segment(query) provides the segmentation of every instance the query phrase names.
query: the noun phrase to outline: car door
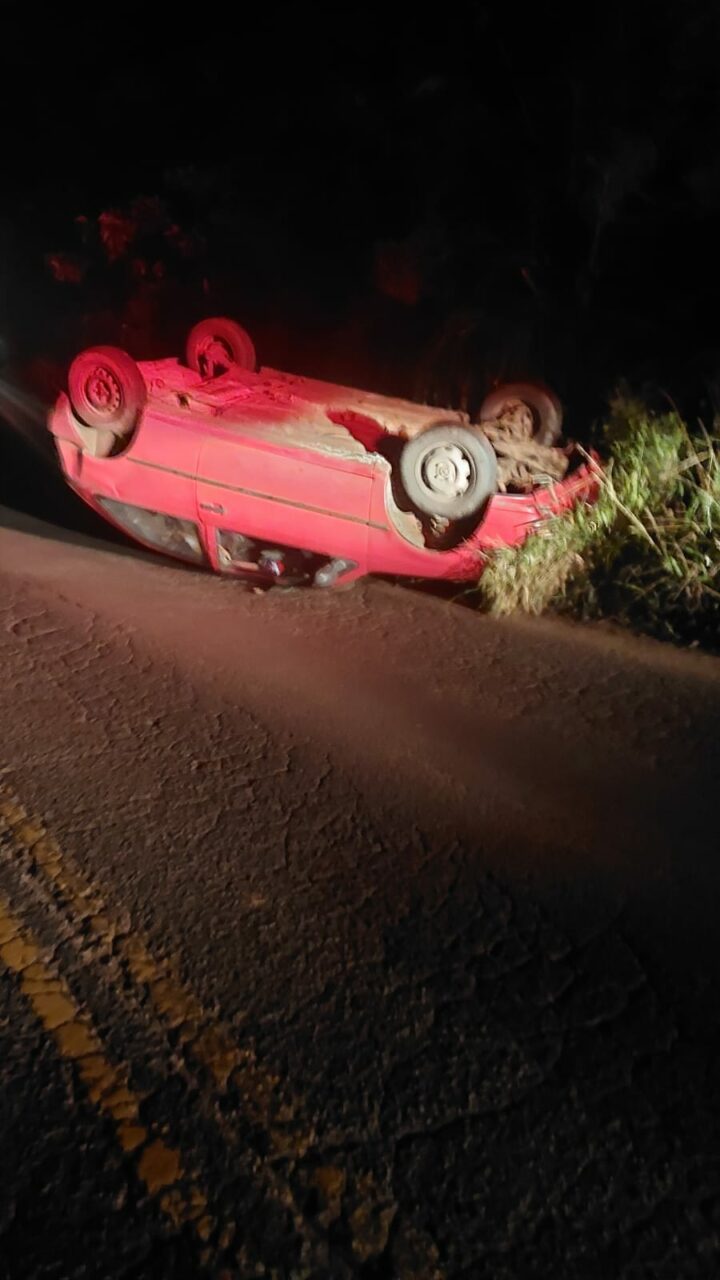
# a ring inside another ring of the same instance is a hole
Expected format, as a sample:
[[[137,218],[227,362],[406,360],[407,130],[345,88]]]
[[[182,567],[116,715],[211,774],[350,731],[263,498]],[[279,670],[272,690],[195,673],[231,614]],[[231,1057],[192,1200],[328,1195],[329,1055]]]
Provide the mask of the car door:
[[[219,530],[243,534],[267,546],[285,546],[364,563],[366,558],[373,468],[372,458],[345,457],[263,439],[262,433],[248,434],[209,433],[202,444],[198,470],[197,495],[199,516],[208,530],[208,547],[216,567],[221,568],[214,545]]]

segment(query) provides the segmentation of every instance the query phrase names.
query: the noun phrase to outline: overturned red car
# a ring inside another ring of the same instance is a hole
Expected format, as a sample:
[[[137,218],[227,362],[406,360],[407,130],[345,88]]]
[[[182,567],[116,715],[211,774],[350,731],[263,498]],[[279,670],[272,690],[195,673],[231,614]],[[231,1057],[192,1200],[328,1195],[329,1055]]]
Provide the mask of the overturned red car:
[[[119,348],[95,347],[78,354],[69,369],[68,386],[50,413],[49,422],[67,482],[97,512],[146,547],[264,585],[277,582],[338,586],[370,573],[462,582],[479,578],[489,550],[518,545],[547,518],[595,496],[598,482],[593,464],[560,444],[561,412],[557,398],[538,384],[517,384],[496,388],[483,403],[476,424],[466,414],[364,392],[266,368],[257,369],[254,347],[247,333],[231,319],[210,319],[197,324],[189,336],[185,358],[137,362]]]

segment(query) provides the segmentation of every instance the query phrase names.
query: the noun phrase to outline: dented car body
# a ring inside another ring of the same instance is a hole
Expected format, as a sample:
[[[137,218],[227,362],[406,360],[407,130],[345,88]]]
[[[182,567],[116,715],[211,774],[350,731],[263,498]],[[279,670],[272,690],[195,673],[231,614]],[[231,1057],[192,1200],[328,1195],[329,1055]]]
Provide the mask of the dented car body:
[[[596,481],[592,465],[580,461],[560,482],[536,486],[525,492],[499,492],[489,463],[492,488],[479,493],[482,508],[453,519],[486,456],[469,447],[466,461],[462,449],[473,428],[466,415],[254,366],[254,353],[203,364],[195,347],[188,364],[172,359],[139,363],[107,347],[89,353],[50,413],[49,424],[66,479],[77,494],[97,512],[139,542],[183,560],[252,581],[304,581],[323,587],[347,583],[369,573],[464,582],[477,579],[491,549],[519,545],[543,520],[595,495]],[[435,441],[413,466],[431,499],[416,507],[402,484],[402,455],[412,441]],[[436,441],[439,423],[449,439]]]

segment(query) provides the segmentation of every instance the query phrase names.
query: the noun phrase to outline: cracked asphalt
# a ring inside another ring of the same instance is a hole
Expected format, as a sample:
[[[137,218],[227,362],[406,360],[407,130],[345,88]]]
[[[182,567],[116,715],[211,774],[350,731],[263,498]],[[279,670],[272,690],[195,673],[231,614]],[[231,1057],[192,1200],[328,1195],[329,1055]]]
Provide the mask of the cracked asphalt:
[[[720,1079],[717,936],[720,667],[715,659],[596,629],[541,622],[493,622],[431,595],[377,581],[341,593],[252,592],[77,531],[4,510],[0,524],[0,1277],[26,1278],[182,1276],[535,1280],[669,1280],[720,1275]]]

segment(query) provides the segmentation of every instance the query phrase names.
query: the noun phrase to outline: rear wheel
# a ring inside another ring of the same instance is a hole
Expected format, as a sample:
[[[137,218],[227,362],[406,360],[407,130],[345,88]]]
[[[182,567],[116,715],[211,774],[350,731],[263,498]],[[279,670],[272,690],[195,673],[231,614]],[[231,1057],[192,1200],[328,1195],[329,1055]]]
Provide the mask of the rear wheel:
[[[448,423],[431,427],[406,443],[400,457],[400,476],[405,493],[416,510],[423,514],[451,521],[461,520],[480,513],[488,500],[497,491],[497,459],[489,442],[479,431]]]
[[[81,436],[87,450],[97,456],[107,456],[115,451],[132,436],[147,398],[146,385],[138,365],[124,350],[110,346],[97,346],[80,353],[71,364],[68,375],[68,394],[74,415],[82,425]]]
[[[205,378],[217,377],[235,367],[253,371],[256,366],[256,356],[254,346],[247,332],[232,319],[220,317],[200,321],[190,332],[186,347],[186,358],[188,366]]]
[[[493,390],[482,403],[479,416],[481,421],[495,420],[511,414],[517,420],[525,413],[527,425],[519,421],[520,433],[533,438],[539,445],[554,446],[561,436],[563,417],[561,404],[555,393],[541,383],[524,382],[501,385]]]

